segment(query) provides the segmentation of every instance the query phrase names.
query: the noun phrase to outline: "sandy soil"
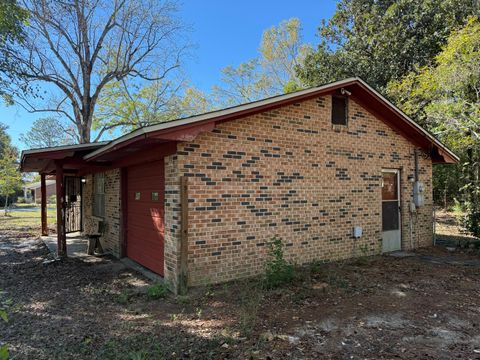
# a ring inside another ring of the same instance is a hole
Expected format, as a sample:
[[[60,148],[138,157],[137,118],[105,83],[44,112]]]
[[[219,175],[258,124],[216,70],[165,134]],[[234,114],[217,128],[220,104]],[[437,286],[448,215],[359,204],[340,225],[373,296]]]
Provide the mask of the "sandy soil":
[[[254,280],[194,289],[187,296],[153,300],[145,293],[151,283],[114,260],[104,258],[91,262],[72,259],[48,265],[42,263],[48,256],[46,248],[35,238],[13,231],[5,231],[0,234],[0,289],[4,290],[0,296],[9,314],[9,323],[0,323],[0,342],[8,344],[13,359],[315,359],[480,359],[480,258],[459,252],[450,253],[438,248],[423,250],[412,257],[398,258],[382,256],[346,263],[318,264],[302,271],[294,285],[274,290],[263,290]]]
[[[441,241],[448,241],[453,242],[464,241],[473,241],[478,240],[477,238],[467,232],[461,225],[461,220],[459,216],[451,212],[445,211],[444,209],[440,209],[435,212],[436,225],[435,223],[435,231],[437,238]]]

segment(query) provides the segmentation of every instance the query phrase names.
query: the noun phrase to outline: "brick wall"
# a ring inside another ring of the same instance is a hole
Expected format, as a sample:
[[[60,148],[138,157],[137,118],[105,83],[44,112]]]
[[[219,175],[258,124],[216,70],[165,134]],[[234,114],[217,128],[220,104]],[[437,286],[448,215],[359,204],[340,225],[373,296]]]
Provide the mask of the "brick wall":
[[[377,119],[356,103],[350,101],[348,126],[331,126],[331,96],[325,96],[246,118],[220,124],[211,132],[202,134],[193,142],[179,144],[177,156],[170,157],[166,163],[166,274],[173,277],[178,249],[179,211],[178,175],[188,176],[189,185],[189,281],[191,285],[210,282],[220,282],[262,273],[267,250],[266,244],[275,234],[283,239],[287,257],[296,263],[340,259],[362,255],[360,248],[366,248],[369,254],[380,254],[382,245],[381,188],[381,169],[386,168],[401,169],[402,215],[402,248],[407,249],[412,245],[426,246],[432,243],[432,216],[431,159],[420,157],[420,180],[426,184],[426,204],[410,222],[408,209],[413,185],[406,178],[414,172],[414,146],[384,123]],[[353,226],[363,226],[363,236],[356,241],[352,236]]]
[[[165,220],[165,231],[164,238],[165,248],[164,252],[165,264],[165,279],[168,281],[176,288],[178,279],[179,269],[180,232],[181,231],[180,212],[180,182],[177,155],[171,155],[164,158],[165,168]]]
[[[120,170],[117,169],[105,172],[105,217],[103,220],[105,223],[105,228],[104,235],[100,238],[101,244],[105,252],[112,253],[115,257],[120,257],[121,253],[120,221],[121,215],[120,209],[121,205],[120,190]],[[93,175],[87,175],[83,190],[83,209],[84,233],[88,235],[97,231],[97,225],[98,219],[93,216]]]

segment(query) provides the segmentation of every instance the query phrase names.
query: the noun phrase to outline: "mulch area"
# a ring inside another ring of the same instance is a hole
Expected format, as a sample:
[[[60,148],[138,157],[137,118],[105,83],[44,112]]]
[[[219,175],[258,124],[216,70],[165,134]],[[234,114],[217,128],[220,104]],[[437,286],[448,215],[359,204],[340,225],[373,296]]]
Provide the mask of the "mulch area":
[[[451,253],[441,248],[424,249],[412,257],[398,258],[382,256],[348,262],[317,265],[304,270],[295,284],[274,290],[263,290],[255,281],[243,281],[215,286],[194,288],[189,295],[152,300],[145,291],[151,283],[112,259],[104,258],[91,262],[75,259],[44,265],[49,253],[39,240],[14,231],[0,233],[0,287],[2,300],[11,299],[7,307],[10,322],[0,324],[0,342],[8,344],[12,358],[19,359],[336,359],[453,359],[480,359],[480,267],[473,265],[479,257],[458,251]],[[426,261],[428,257],[447,261]]]

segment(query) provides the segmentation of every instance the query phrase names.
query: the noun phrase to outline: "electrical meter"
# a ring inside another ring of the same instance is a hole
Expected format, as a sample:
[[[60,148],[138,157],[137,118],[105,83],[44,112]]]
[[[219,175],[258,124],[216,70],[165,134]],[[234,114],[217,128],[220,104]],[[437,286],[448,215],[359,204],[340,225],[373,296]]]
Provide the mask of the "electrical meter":
[[[413,200],[417,208],[418,207],[424,206],[424,198],[425,186],[422,182],[418,181],[414,182]]]

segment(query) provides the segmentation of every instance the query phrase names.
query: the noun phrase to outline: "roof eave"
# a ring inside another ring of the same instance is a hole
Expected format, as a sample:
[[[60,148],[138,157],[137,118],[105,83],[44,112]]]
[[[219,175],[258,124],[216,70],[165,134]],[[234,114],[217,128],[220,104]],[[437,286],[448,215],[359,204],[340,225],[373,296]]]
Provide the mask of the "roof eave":
[[[330,92],[342,87],[356,83],[359,79],[354,77],[313,88],[302,90],[292,93],[277,96],[270,98],[236,106],[231,108],[223,109],[191,117],[158,124],[139,129],[114,140],[105,146],[84,156],[84,160],[91,160],[110,150],[115,150],[115,148],[125,142],[131,142],[142,139],[142,137],[146,137],[153,133],[173,131],[180,127],[197,125],[208,122],[225,121],[231,120],[236,118],[243,117],[275,108],[283,106],[287,103],[292,103],[316,96],[326,92]]]

